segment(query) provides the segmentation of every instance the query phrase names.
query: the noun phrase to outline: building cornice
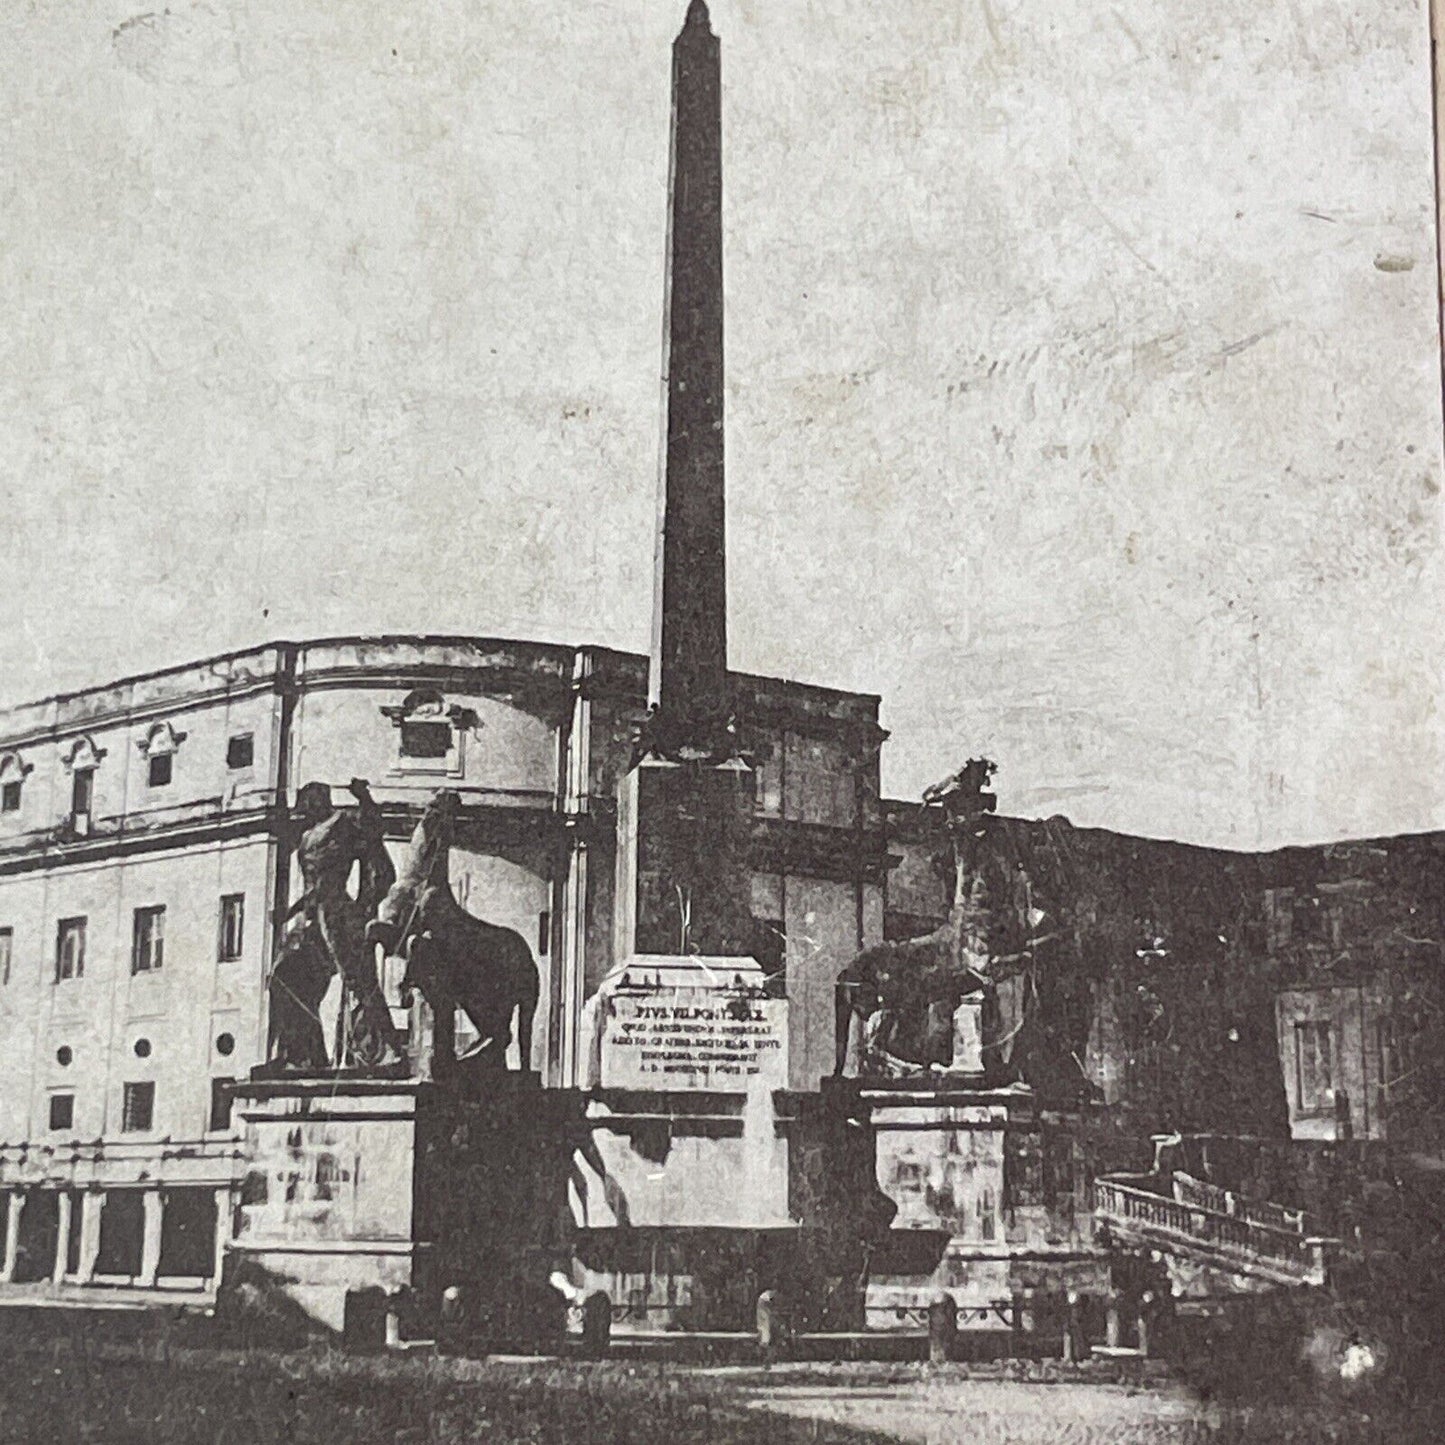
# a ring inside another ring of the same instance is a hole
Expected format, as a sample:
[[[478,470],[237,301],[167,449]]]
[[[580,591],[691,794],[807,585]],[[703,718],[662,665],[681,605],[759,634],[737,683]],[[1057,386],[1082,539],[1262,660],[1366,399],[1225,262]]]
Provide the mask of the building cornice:
[[[299,671],[295,685],[300,696],[327,691],[357,690],[410,691],[424,684],[449,694],[462,693],[509,698],[554,727],[560,725],[570,712],[572,691],[570,680],[565,674],[550,676],[507,665],[405,664],[378,668],[359,663]]]
[[[23,749],[45,744],[59,744],[81,735],[160,721],[208,707],[279,691],[278,676],[271,676],[239,684],[206,689],[173,698],[116,707],[35,726],[24,732],[3,732],[6,716],[0,712],[0,736],[7,751]]]
[[[888,853],[886,834],[880,829],[842,828],[775,818],[755,817],[752,823],[749,853],[751,867],[756,871],[837,881],[881,883],[897,860]]]
[[[123,820],[97,820],[97,831],[85,838],[66,838],[63,827],[45,831],[30,847],[0,854],[0,877],[74,866],[88,866],[115,859],[276,833],[278,829],[276,808],[269,806],[143,827],[125,827]],[[106,831],[105,822],[121,821],[121,825]]]

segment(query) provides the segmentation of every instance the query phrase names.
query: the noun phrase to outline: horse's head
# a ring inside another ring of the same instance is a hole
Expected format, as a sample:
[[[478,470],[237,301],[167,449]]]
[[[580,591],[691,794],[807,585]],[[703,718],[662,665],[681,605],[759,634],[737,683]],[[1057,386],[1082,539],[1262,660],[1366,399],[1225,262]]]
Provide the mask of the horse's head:
[[[864,951],[843,968],[836,976],[835,989],[839,1003],[866,1017],[876,1011],[881,1004],[881,979],[887,977],[888,963],[883,957],[885,949],[876,947]]]
[[[419,822],[428,840],[449,842],[451,830],[461,813],[460,795],[453,789],[439,789],[425,804]]]
[[[412,837],[411,850],[413,858],[420,860],[423,875],[435,882],[444,882],[447,874],[447,862],[454,837],[456,824],[461,814],[460,796],[451,789],[443,789],[436,792],[425,804]]]
[[[987,790],[997,769],[992,761],[981,758],[970,759],[957,772],[925,789],[922,796],[925,807],[943,807],[947,813],[993,812],[996,806],[996,797]]]

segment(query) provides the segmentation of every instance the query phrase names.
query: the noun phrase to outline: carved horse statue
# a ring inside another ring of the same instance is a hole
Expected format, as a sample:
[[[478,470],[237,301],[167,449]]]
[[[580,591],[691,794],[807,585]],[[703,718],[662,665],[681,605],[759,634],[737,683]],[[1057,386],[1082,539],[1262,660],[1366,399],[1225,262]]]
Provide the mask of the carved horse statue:
[[[864,1020],[866,1050],[877,1058],[895,1062],[895,1072],[911,1072],[932,1066],[947,1067],[953,1058],[955,1012],[965,997],[987,988],[987,978],[971,969],[957,967],[949,956],[950,932],[947,925],[916,939],[884,942],[859,954],[839,973],[835,998],[836,1047],[835,1074],[841,1074],[845,1065],[852,1019],[856,1016]]]
[[[455,793],[444,790],[435,795],[423,811],[397,878],[367,929],[367,939],[406,961],[402,996],[418,989],[432,1007],[440,1039],[449,1054],[453,1011],[460,1008],[481,1039],[469,1058],[503,1069],[515,1019],[525,1069],[540,988],[538,969],[527,942],[515,930],[494,925],[472,915],[457,902],[449,881],[449,852],[459,801]]]

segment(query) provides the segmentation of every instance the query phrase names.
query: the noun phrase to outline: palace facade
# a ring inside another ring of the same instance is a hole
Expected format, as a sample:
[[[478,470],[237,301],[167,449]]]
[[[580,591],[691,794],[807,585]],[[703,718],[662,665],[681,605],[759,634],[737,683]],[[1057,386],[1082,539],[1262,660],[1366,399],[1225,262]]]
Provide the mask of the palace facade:
[[[617,652],[485,639],[391,637],[277,644],[11,709],[0,716],[0,1050],[0,1185],[7,1197],[3,1284],[120,1284],[194,1289],[214,1282],[245,1165],[227,1087],[268,1058],[267,979],[293,893],[291,806],[302,783],[324,781],[342,805],[349,779],[368,779],[396,850],[436,789],[453,789],[463,802],[451,872],[456,896],[470,911],[517,930],[531,945],[542,975],[542,1002],[519,1064],[553,1087],[577,1086],[587,1065],[578,1031],[583,1004],[613,965],[617,785],[646,705],[646,659]],[[736,676],[739,712],[758,753],[751,851],[755,954],[793,1002],[789,1084],[811,1090],[832,1066],[832,978],[841,962],[883,932],[886,849],[878,791],[878,699],[776,680]],[[334,1037],[340,986],[322,1003],[323,1027]],[[401,1021],[396,964],[384,983]]]

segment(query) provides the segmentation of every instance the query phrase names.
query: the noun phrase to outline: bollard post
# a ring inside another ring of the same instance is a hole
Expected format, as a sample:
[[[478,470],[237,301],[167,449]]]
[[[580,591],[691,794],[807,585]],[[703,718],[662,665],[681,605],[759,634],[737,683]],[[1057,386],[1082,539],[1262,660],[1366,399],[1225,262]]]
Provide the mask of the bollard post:
[[[437,1344],[443,1353],[460,1349],[463,1342],[464,1300],[462,1289],[454,1282],[443,1289],[439,1302],[437,1328]]]
[[[929,1360],[933,1364],[947,1363],[953,1358],[957,1331],[957,1303],[949,1293],[942,1293],[929,1304],[927,1313],[928,1325]]]
[[[1084,1319],[1083,1302],[1078,1290],[1068,1290],[1066,1298],[1067,1304],[1063,1358],[1066,1363],[1078,1363],[1089,1358],[1090,1350]]]
[[[758,1296],[755,1319],[758,1344],[765,1354],[771,1356],[781,1352],[787,1341],[787,1324],[784,1309],[776,1291],[766,1290]]]
[[[1107,1298],[1106,1317],[1106,1344],[1111,1349],[1119,1348],[1122,1340],[1121,1293],[1118,1289],[1111,1289]]]
[[[582,1307],[582,1333],[584,1352],[587,1357],[595,1359],[605,1356],[609,1348],[612,1323],[612,1307],[610,1297],[603,1291],[594,1291],[585,1298]]]
[[[1137,1316],[1137,1344],[1140,1355],[1147,1358],[1150,1353],[1151,1343],[1150,1339],[1155,1296],[1152,1291],[1145,1291],[1140,1297]]]

